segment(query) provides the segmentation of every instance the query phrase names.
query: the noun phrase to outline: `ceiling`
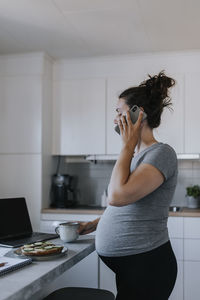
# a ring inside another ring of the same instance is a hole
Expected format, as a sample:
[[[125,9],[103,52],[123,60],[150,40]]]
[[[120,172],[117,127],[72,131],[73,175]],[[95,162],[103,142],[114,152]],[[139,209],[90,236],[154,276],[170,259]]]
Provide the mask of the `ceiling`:
[[[56,59],[63,58],[69,59],[73,58],[128,54],[150,52],[200,49],[200,40],[199,36],[200,24],[200,0],[147,0],[0,0],[0,54],[8,54],[41,51],[47,52],[51,56]]]

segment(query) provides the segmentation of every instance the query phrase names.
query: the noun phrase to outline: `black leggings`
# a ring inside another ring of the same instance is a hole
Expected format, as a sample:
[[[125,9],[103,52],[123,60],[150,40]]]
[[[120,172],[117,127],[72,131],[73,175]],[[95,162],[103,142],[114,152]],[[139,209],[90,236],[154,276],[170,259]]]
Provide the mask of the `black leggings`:
[[[169,297],[174,287],[177,276],[177,263],[176,258],[172,249],[170,241],[150,251],[134,255],[115,257],[111,257],[99,256],[102,260],[116,275],[117,296],[115,300],[167,300]]]

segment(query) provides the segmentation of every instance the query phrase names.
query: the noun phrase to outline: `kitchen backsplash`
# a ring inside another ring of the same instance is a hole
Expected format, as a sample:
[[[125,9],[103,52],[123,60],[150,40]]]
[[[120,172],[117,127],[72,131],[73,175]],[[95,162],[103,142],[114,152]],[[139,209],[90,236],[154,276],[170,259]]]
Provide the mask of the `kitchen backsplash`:
[[[108,161],[97,161],[96,165],[94,162],[86,163],[66,163],[65,164],[63,160],[60,167],[60,172],[63,174],[69,174],[74,176],[77,184],[78,194],[78,199],[80,204],[87,205],[97,205],[97,206],[101,204],[101,196],[104,190],[108,185],[114,164],[114,162]],[[187,161],[179,160],[178,163],[179,172],[178,173],[178,182],[174,196],[172,201],[172,205],[183,206],[187,205],[185,196],[186,190],[186,186],[193,184],[200,184],[200,161]]]
[[[114,164],[114,162],[98,161],[96,164],[92,162],[84,163],[62,163],[60,168],[61,174],[69,174],[75,177],[77,183],[78,195],[78,199],[80,204],[89,205],[95,205],[100,206],[101,202],[101,196],[104,190],[108,185]]]
[[[185,195],[186,193],[186,188],[187,186],[196,184],[200,185],[200,161],[195,161],[187,160],[189,161],[179,160],[178,163],[178,172],[179,170],[178,177],[178,181],[175,193],[172,204],[175,205],[183,206],[187,206],[187,203]]]

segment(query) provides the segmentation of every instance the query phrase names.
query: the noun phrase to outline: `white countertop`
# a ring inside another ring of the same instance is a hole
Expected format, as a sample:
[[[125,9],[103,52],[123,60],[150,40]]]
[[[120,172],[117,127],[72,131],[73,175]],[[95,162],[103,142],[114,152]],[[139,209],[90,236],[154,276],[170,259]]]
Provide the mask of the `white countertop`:
[[[25,300],[30,298],[30,297],[41,289],[42,289],[45,284],[50,282],[56,278],[95,250],[95,240],[94,236],[90,235],[88,236],[80,236],[79,239],[74,242],[68,243],[63,244],[68,250],[67,255],[53,260],[45,261],[34,261],[33,263],[15,271],[9,273],[0,277],[0,300]],[[6,248],[0,247],[0,253],[1,255],[11,250],[10,248]],[[62,243],[60,239],[54,239],[56,240],[51,240],[53,243],[62,244]]]

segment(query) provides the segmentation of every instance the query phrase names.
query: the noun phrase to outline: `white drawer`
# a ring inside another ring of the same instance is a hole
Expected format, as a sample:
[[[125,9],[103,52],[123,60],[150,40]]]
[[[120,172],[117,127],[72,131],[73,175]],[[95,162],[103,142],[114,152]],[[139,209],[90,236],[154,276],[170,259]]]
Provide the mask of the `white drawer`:
[[[184,239],[184,260],[196,261],[200,261],[200,240],[196,239]]]
[[[184,238],[194,238],[200,239],[200,218],[196,217],[185,217],[184,220]]]
[[[183,260],[183,239],[177,238],[170,238],[171,244],[175,255],[177,260]]]
[[[170,238],[183,238],[183,217],[169,217],[168,220],[168,229]]]

